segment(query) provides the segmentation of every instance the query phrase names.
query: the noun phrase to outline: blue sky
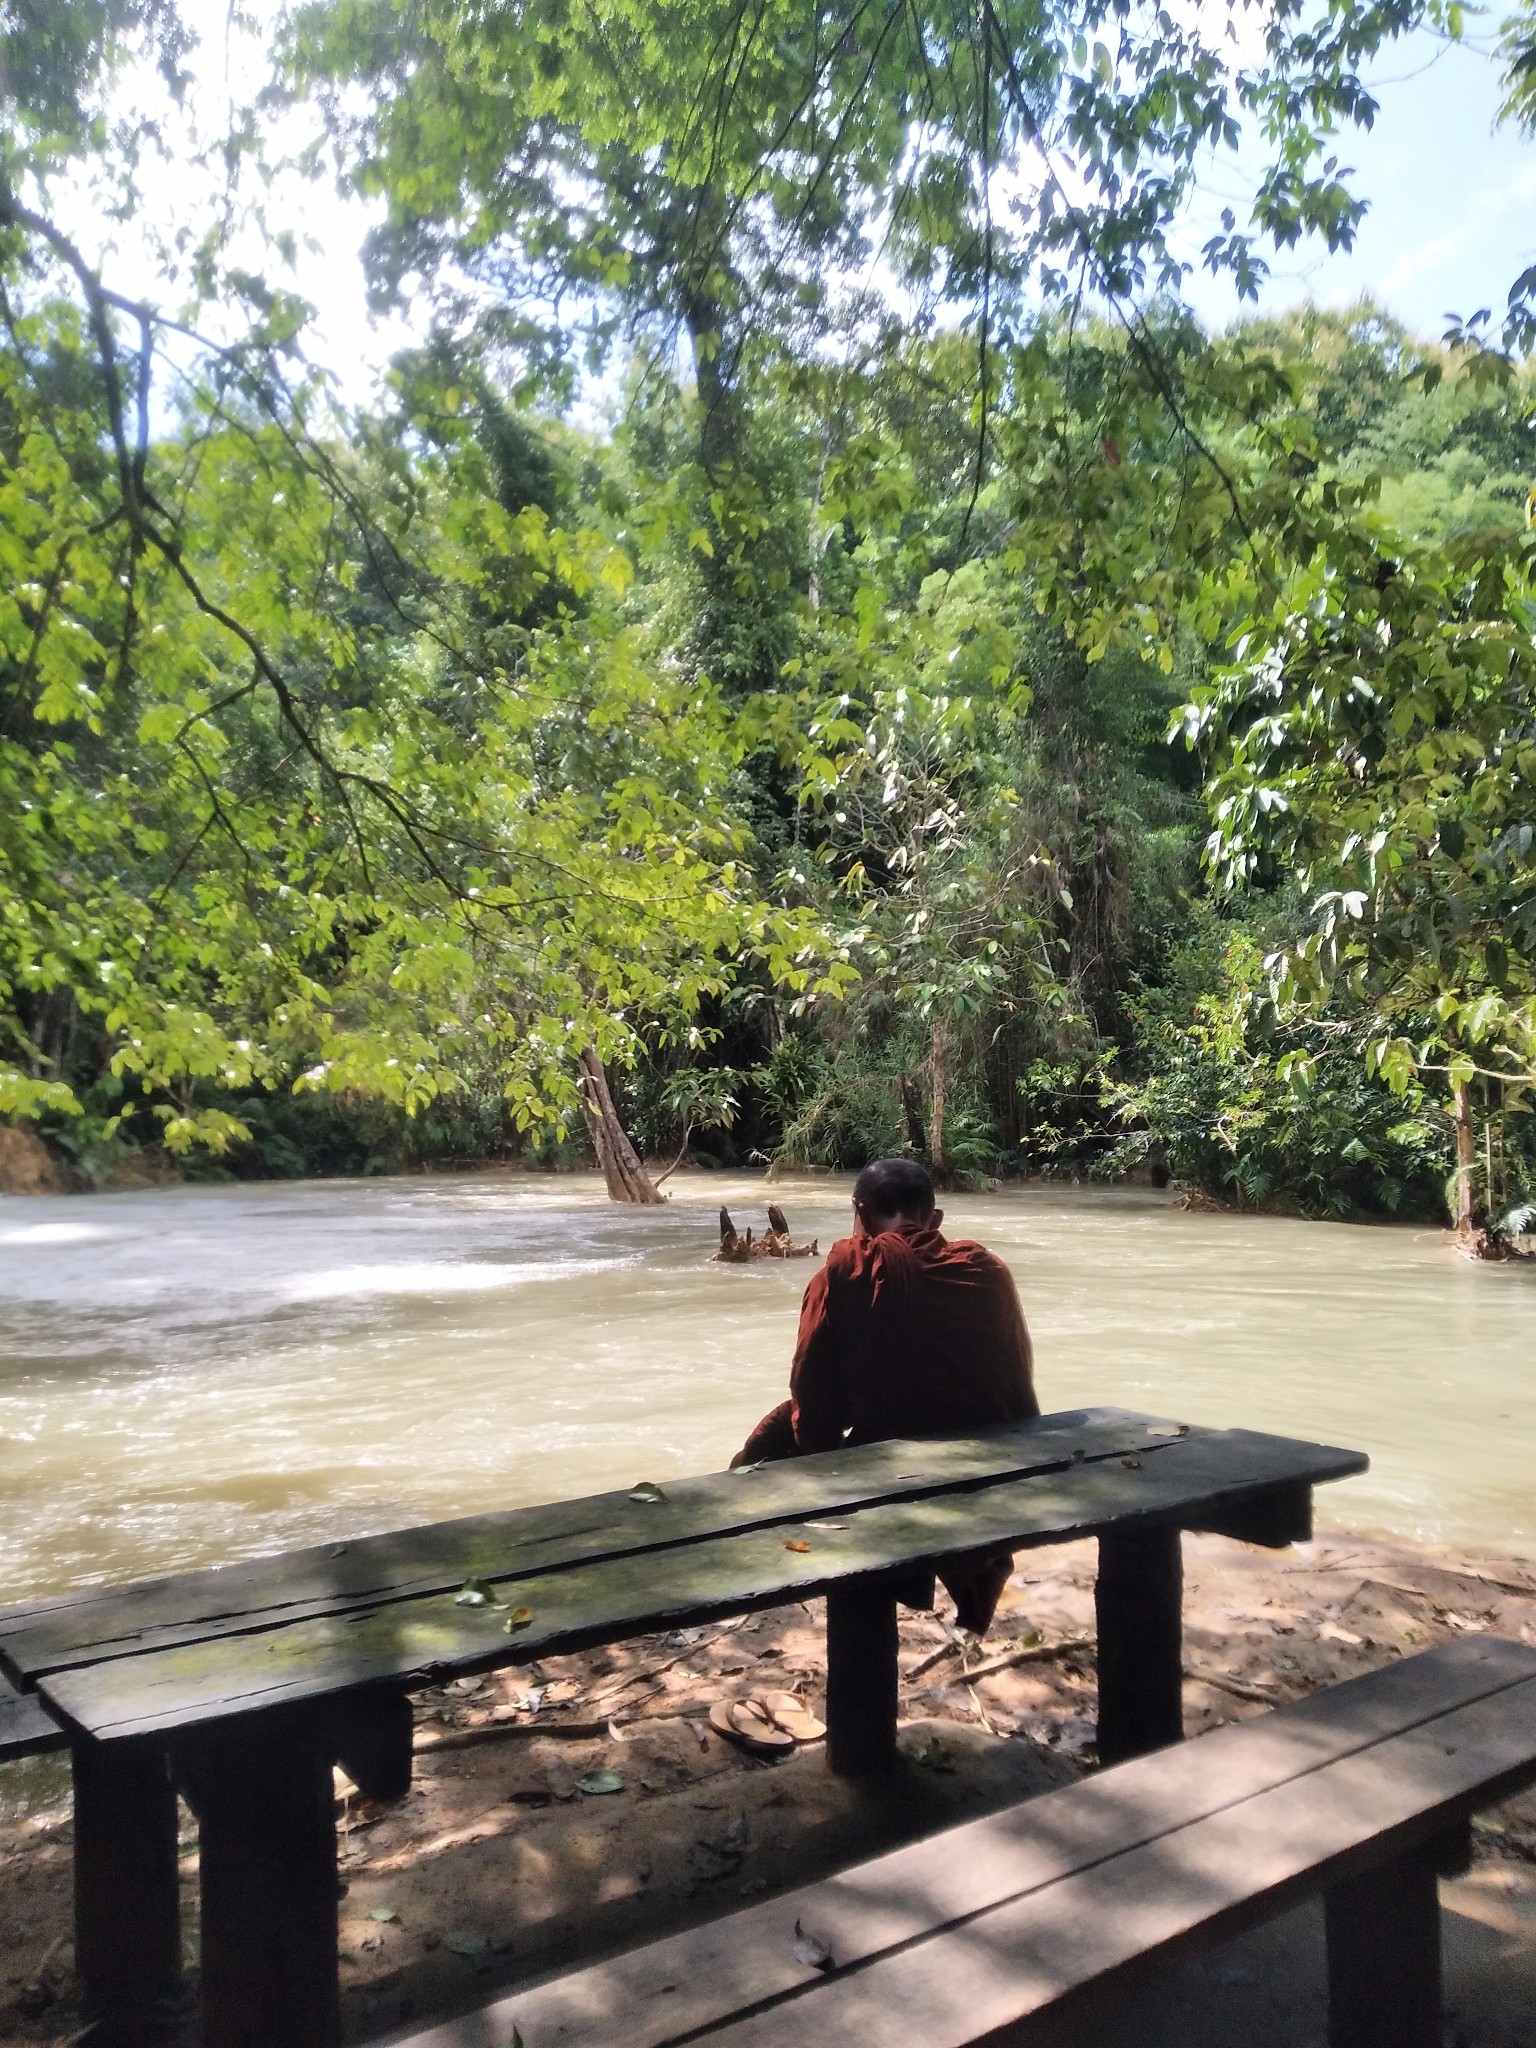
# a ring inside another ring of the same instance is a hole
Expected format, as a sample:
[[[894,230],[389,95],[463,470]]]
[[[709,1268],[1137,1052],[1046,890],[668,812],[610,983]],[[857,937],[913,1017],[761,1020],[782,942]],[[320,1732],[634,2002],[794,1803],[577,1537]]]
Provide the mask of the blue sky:
[[[1467,42],[1454,46],[1422,33],[1382,53],[1369,78],[1381,108],[1373,130],[1341,134],[1337,150],[1342,164],[1356,167],[1351,187],[1371,203],[1353,250],[1332,256],[1319,246],[1278,253],[1260,306],[1275,311],[1309,300],[1338,307],[1368,294],[1425,338],[1439,337],[1448,310],[1466,316],[1485,305],[1501,316],[1510,284],[1536,255],[1536,146],[1511,127],[1495,127],[1500,87],[1491,20],[1473,21]],[[1230,155],[1209,172],[1189,241],[1192,254],[1223,204],[1241,202],[1253,189]],[[1206,321],[1222,325],[1241,310],[1230,286],[1197,273],[1188,285],[1191,299]]]

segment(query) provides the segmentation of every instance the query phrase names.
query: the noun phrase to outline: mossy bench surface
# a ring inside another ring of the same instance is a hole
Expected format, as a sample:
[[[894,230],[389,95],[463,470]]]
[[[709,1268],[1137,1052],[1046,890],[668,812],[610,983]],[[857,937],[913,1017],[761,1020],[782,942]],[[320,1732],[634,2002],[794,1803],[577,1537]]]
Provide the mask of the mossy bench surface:
[[[1460,1640],[1249,1721],[1124,1765],[860,1865],[831,1879],[505,1998],[466,2019],[389,2037],[395,2048],[507,2048],[518,2034],[528,2048],[668,2048],[685,2040],[722,2048],[961,2048],[1061,2010],[1076,1995],[1178,1949],[1217,1938],[1319,1889],[1347,1897],[1366,1873],[1432,1853],[1475,1809],[1536,1779],[1536,1649],[1482,1636]],[[1377,2012],[1385,2040],[1416,2041],[1415,2021]]]

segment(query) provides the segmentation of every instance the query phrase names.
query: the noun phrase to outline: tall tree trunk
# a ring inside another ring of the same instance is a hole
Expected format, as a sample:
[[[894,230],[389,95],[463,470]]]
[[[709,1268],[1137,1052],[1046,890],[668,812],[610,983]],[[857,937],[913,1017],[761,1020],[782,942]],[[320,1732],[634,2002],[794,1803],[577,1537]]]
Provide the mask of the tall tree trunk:
[[[937,1019],[933,1026],[929,1059],[930,1079],[930,1106],[928,1142],[930,1170],[936,1185],[946,1185],[950,1177],[945,1141],[949,1044],[947,1024]]]
[[[667,1199],[651,1181],[620,1120],[611,1095],[604,1066],[594,1047],[587,1047],[580,1056],[581,1077],[579,1087],[585,1123],[611,1199],[628,1204],[662,1204]]]
[[[1453,1116],[1456,1168],[1453,1211],[1455,1227],[1459,1235],[1470,1235],[1473,1228],[1473,1180],[1476,1158],[1476,1148],[1470,1086],[1467,1081],[1456,1083],[1453,1093]]]
[[[913,1072],[904,1072],[899,1079],[899,1091],[905,1129],[905,1140],[908,1148],[914,1152],[920,1151],[923,1144],[923,1136],[919,1090]]]

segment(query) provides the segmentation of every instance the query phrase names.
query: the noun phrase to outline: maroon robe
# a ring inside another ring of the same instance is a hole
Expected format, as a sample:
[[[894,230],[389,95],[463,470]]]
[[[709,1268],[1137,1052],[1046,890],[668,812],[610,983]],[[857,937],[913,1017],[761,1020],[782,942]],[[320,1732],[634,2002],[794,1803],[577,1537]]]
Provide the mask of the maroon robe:
[[[1012,1276],[1001,1260],[976,1242],[947,1240],[931,1225],[904,1223],[889,1232],[837,1241],[805,1292],[788,1399],[761,1421],[733,1463],[738,1464],[896,1438],[953,1435],[1038,1415],[1030,1341]],[[1009,1552],[993,1551],[945,1560],[938,1573],[955,1599],[963,1627],[988,1627],[1013,1563]]]

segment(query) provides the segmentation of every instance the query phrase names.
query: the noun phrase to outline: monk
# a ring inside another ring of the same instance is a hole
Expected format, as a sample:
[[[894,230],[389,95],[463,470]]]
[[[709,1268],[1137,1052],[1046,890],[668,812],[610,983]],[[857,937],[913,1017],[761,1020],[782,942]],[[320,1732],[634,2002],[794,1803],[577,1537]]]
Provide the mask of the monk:
[[[864,1167],[853,1188],[854,1235],[836,1242],[805,1292],[790,1379],[791,1397],[762,1420],[732,1462],[734,1466],[895,1438],[959,1434],[1038,1415],[1030,1340],[1012,1276],[1001,1260],[977,1242],[944,1239],[932,1181],[924,1167],[906,1158],[885,1158]],[[1014,1562],[1008,1552],[994,1551],[943,1560],[937,1574],[955,1599],[960,1626],[980,1632],[988,1628]],[[931,1606],[930,1594],[908,1604]]]

